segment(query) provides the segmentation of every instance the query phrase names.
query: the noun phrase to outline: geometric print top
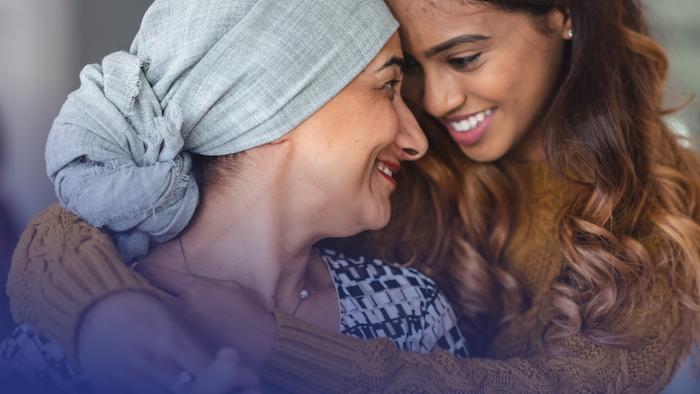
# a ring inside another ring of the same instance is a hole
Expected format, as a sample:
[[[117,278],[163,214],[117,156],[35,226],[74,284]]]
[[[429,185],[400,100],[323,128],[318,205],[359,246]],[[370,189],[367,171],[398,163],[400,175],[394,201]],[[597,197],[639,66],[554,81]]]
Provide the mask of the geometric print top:
[[[351,258],[330,250],[321,250],[320,254],[328,266],[336,286],[339,301],[341,321],[341,333],[364,339],[387,338],[393,341],[399,348],[414,352],[425,353],[438,349],[442,349],[464,358],[468,357],[467,344],[458,327],[455,315],[444,295],[432,280],[417,270],[387,264],[379,260],[373,260],[363,257]]]
[[[37,335],[29,325],[21,324],[16,327],[11,334],[0,343],[0,385],[3,389],[0,392],[17,393],[90,393],[94,391],[87,378],[72,363],[68,361],[61,347],[41,336]]]
[[[350,258],[331,250],[324,249],[319,251],[331,274],[337,292],[340,312],[341,333],[363,339],[387,338],[393,341],[397,347],[408,351],[424,353],[439,349],[445,350],[464,358],[468,357],[466,342],[458,327],[455,315],[444,295],[430,278],[414,269],[399,267],[363,257]],[[93,393],[87,378],[66,357],[61,348],[44,337],[37,335],[29,325],[21,324],[6,338],[0,343],[0,381],[5,388],[14,386],[10,381],[22,386],[30,384],[39,389],[48,389],[52,392],[69,393]]]

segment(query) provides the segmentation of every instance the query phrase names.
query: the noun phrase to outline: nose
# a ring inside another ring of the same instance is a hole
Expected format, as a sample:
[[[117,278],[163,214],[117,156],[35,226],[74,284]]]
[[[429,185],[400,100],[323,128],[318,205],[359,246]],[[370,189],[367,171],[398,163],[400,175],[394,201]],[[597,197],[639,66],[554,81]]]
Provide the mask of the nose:
[[[432,115],[439,118],[444,117],[454,110],[462,106],[466,102],[466,97],[457,87],[458,85],[451,78],[449,73],[426,70],[424,71],[423,108]]]
[[[422,129],[419,125],[415,117],[399,94],[393,101],[399,120],[399,132],[394,143],[400,150],[400,160],[417,160],[424,156],[428,148],[428,144],[427,139]]]

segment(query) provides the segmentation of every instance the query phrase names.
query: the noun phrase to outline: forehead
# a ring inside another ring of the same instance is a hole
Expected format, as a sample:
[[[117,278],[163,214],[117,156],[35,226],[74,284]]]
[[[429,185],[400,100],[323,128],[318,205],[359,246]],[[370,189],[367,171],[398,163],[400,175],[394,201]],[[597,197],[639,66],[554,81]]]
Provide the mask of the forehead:
[[[401,42],[400,36],[397,30],[392,36],[385,45],[380,53],[384,54],[385,53],[392,56],[400,55],[402,51]]]
[[[477,34],[491,36],[508,22],[508,14],[493,8],[487,5],[477,4],[461,0],[387,0],[390,7],[401,24],[400,28],[404,46],[414,53],[425,50],[441,42],[462,34]]]
[[[394,57],[397,58],[403,58],[403,53],[401,40],[397,31],[388,41],[382,49],[374,59],[370,63],[367,68],[368,71],[377,71],[377,68],[381,66],[390,59]]]

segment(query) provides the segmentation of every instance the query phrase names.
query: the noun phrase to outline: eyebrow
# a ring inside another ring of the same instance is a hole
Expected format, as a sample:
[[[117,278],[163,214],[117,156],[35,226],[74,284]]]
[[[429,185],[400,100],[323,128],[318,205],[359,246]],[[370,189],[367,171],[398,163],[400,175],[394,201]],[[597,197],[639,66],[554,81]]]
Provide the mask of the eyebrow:
[[[484,41],[489,39],[490,37],[479,35],[468,34],[455,37],[437,45],[429,49],[424,52],[425,57],[430,57],[434,56],[439,53],[445,51],[454,47],[458,45],[468,43],[472,43]]]
[[[404,59],[400,57],[394,56],[385,63],[382,67],[377,70],[377,72],[379,72],[383,70],[392,66],[398,66],[402,71],[405,64],[405,60]]]

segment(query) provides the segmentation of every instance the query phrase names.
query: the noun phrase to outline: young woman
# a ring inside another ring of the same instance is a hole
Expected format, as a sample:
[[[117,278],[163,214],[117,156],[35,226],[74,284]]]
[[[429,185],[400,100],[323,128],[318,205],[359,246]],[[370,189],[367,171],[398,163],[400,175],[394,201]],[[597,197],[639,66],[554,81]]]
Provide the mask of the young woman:
[[[244,1],[212,0],[158,0],[149,8],[130,52],[120,52],[107,56],[100,65],[87,66],[81,74],[81,88],[69,97],[52,129],[47,146],[47,163],[60,200],[92,222],[111,230],[121,254],[137,270],[150,270],[156,281],[175,273],[227,281],[238,285],[267,310],[280,309],[327,330],[366,339],[389,338],[401,349],[420,352],[444,349],[466,358],[466,347],[449,304],[431,280],[415,270],[384,265],[380,262],[313,247],[322,238],[348,236],[387,225],[391,210],[390,198],[402,162],[419,159],[427,149],[425,137],[399,94],[403,57],[395,19],[382,1],[320,3],[310,0],[287,5],[275,0]],[[101,388],[117,392],[160,392],[185,379],[185,383],[208,373],[192,363],[192,358],[206,358],[192,344],[186,358],[174,361],[139,382],[139,371],[159,354],[132,352],[135,363],[105,367],[91,358],[131,351],[112,335],[102,335],[79,353],[82,366]],[[45,379],[49,385],[85,381],[59,352],[23,325],[4,343],[1,359],[24,370],[31,381]],[[134,321],[113,316],[107,319],[119,338],[128,338]],[[156,344],[168,333],[153,329],[147,337]],[[321,33],[322,38],[301,45],[310,32]],[[291,57],[298,59],[294,65],[284,64]],[[227,307],[218,311],[226,319]],[[143,314],[142,321],[154,316]]]
[[[662,94],[667,65],[663,51],[648,35],[640,1],[469,0],[387,1],[400,22],[405,53],[413,59],[402,91],[427,131],[432,150],[420,161],[403,172],[402,189],[397,192],[394,219],[386,231],[372,237],[363,246],[423,269],[445,287],[461,319],[462,327],[481,357],[462,360],[443,354],[422,355],[399,351],[380,341],[365,342],[326,333],[283,313],[276,313],[275,335],[258,335],[258,345],[270,350],[260,355],[265,380],[275,385],[321,392],[373,391],[560,392],[659,392],[697,342],[700,299],[700,211],[697,198],[700,187],[700,164],[663,122]],[[66,214],[55,212],[42,218],[31,230],[34,238],[25,237],[27,249],[14,263],[25,273],[37,258],[40,242],[65,242],[65,236],[51,237],[43,226],[55,229]],[[230,323],[227,330],[236,334],[217,339],[244,351],[250,339],[239,324]],[[211,309],[180,306],[217,328]],[[234,295],[213,291],[206,294],[215,304]],[[94,265],[87,256],[75,256],[80,267]],[[167,285],[180,288],[195,284],[174,279]],[[241,301],[236,308],[252,311],[256,308]],[[254,325],[274,324],[261,317]]]

